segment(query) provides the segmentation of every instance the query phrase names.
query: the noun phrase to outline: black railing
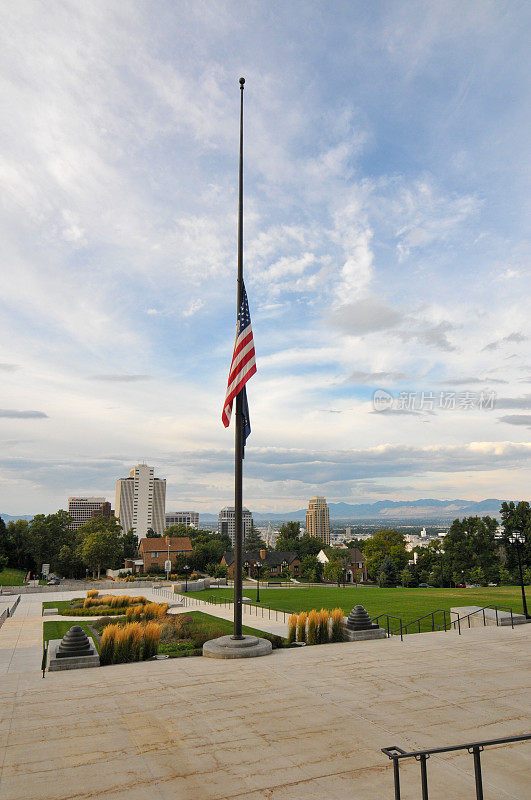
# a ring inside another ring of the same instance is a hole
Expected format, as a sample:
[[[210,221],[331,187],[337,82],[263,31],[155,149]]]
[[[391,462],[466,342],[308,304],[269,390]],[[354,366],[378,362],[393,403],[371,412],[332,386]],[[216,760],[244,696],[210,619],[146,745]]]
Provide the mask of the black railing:
[[[468,628],[471,627],[470,619],[477,614],[482,614],[483,620],[483,625],[487,626],[485,610],[490,609],[495,611],[496,626],[500,626],[499,616],[498,611],[506,611],[510,613],[511,623],[511,628],[514,629],[514,620],[512,608],[510,607],[490,605],[483,607],[479,608],[474,611],[462,616],[457,612],[451,612],[457,615],[457,619],[452,621],[451,624],[455,631],[456,625],[460,635],[461,633],[461,625],[466,619],[468,622]]]
[[[43,646],[43,653],[41,665],[43,680],[45,677],[45,672],[47,664],[48,644],[48,642],[45,642]]]
[[[465,750],[473,756],[476,796],[476,800],[484,800],[481,764],[481,753],[486,747],[506,744],[529,740],[531,739],[531,734],[527,734],[505,738],[486,740],[464,744],[408,752],[396,746],[382,748],[382,752],[393,761],[394,783],[394,800],[401,800],[399,764],[401,759],[413,758],[420,763],[420,772],[422,796],[422,800],[429,800],[429,794],[427,766],[427,759],[432,755],[449,752]]]
[[[394,635],[400,635],[401,641],[403,641],[402,624],[402,619],[388,614],[387,613],[383,613],[374,618],[371,618],[371,623],[379,623],[379,619],[386,618],[387,637]],[[400,622],[400,627],[396,631],[392,631],[390,627],[390,619]]]
[[[490,609],[495,611],[496,626],[501,625],[498,612],[505,611],[509,612],[511,620],[511,626],[514,630],[514,621],[512,608],[503,606],[488,605],[462,616],[457,612],[444,609],[437,609],[416,619],[406,623],[390,633],[395,635],[400,634],[402,641],[404,637],[401,635],[409,633],[408,628],[415,626],[419,634],[421,631],[421,623],[425,620],[431,620],[431,632],[445,630],[457,629],[460,636],[462,623],[467,619],[469,628],[471,627],[470,618],[478,614],[482,614],[483,620],[483,626],[487,625],[485,610]],[[436,614],[443,614],[443,624],[436,624]]]

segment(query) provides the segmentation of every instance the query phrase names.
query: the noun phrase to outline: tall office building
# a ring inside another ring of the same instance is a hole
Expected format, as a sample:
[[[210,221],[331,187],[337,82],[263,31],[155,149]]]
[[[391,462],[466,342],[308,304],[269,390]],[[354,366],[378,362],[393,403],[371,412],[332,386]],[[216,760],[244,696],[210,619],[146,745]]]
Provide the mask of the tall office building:
[[[330,534],[329,511],[326,501],[324,497],[312,497],[309,501],[308,509],[306,513],[306,533],[311,536],[318,538],[326,545],[330,545]]]
[[[199,528],[199,513],[192,511],[184,511],[180,512],[169,512],[165,513],[166,529],[172,526],[183,524],[188,527]]]
[[[103,515],[102,507],[106,502],[104,497],[70,497],[68,500],[68,512],[71,518],[71,523],[70,528],[76,530],[96,515],[99,510]]]
[[[219,511],[218,520],[218,533],[224,535],[230,536],[233,548],[235,543],[235,506],[226,506]],[[244,506],[242,510],[243,536],[244,541],[251,530],[253,525],[253,520],[251,512]]]
[[[128,478],[118,479],[116,486],[116,514],[125,533],[132,529],[139,539],[144,538],[150,528],[162,535],[165,529],[165,511],[166,479],[154,478],[154,468],[144,464],[139,464],[132,468]]]

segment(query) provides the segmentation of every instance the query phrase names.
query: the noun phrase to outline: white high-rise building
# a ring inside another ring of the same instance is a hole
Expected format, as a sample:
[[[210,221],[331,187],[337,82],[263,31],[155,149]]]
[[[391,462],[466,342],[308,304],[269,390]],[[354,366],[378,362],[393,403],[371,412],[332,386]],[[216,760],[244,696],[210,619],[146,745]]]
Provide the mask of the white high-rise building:
[[[218,533],[224,535],[230,536],[233,547],[235,543],[235,506],[226,506],[219,511],[218,520]],[[244,542],[251,530],[253,525],[253,520],[251,512],[244,506],[242,510],[243,537]]]
[[[132,468],[128,478],[118,479],[116,487],[116,515],[119,519],[124,533],[132,529],[139,539],[146,537],[148,529],[152,528],[156,533],[163,534],[165,529],[165,511],[166,479],[154,478],[154,468],[144,464],[140,464]]]
[[[76,530],[91,519],[93,518],[93,512],[98,512],[105,502],[105,497],[70,497],[68,500],[68,512],[71,518],[70,528]]]

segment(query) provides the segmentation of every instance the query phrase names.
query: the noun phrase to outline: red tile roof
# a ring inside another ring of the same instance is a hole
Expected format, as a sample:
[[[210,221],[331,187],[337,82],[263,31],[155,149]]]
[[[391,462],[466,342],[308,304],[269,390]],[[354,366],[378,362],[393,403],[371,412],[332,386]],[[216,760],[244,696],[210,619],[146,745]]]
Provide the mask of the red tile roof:
[[[167,551],[168,545],[168,537],[155,537],[153,538],[142,538],[139,545],[139,552],[149,552],[158,551],[162,552]],[[189,537],[169,537],[170,551],[192,551],[192,546]]]

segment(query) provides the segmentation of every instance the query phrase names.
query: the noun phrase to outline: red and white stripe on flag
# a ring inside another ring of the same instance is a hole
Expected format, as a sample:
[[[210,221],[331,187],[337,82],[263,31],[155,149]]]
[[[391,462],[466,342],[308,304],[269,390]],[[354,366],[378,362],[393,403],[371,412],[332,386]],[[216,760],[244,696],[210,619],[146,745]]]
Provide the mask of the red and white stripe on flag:
[[[236,338],[232,360],[229,372],[228,382],[225,400],[222,413],[222,420],[225,427],[229,426],[231,416],[233,400],[243,388],[247,382],[257,372],[255,361],[255,352],[252,328],[249,320],[249,324],[244,327],[240,334]]]

